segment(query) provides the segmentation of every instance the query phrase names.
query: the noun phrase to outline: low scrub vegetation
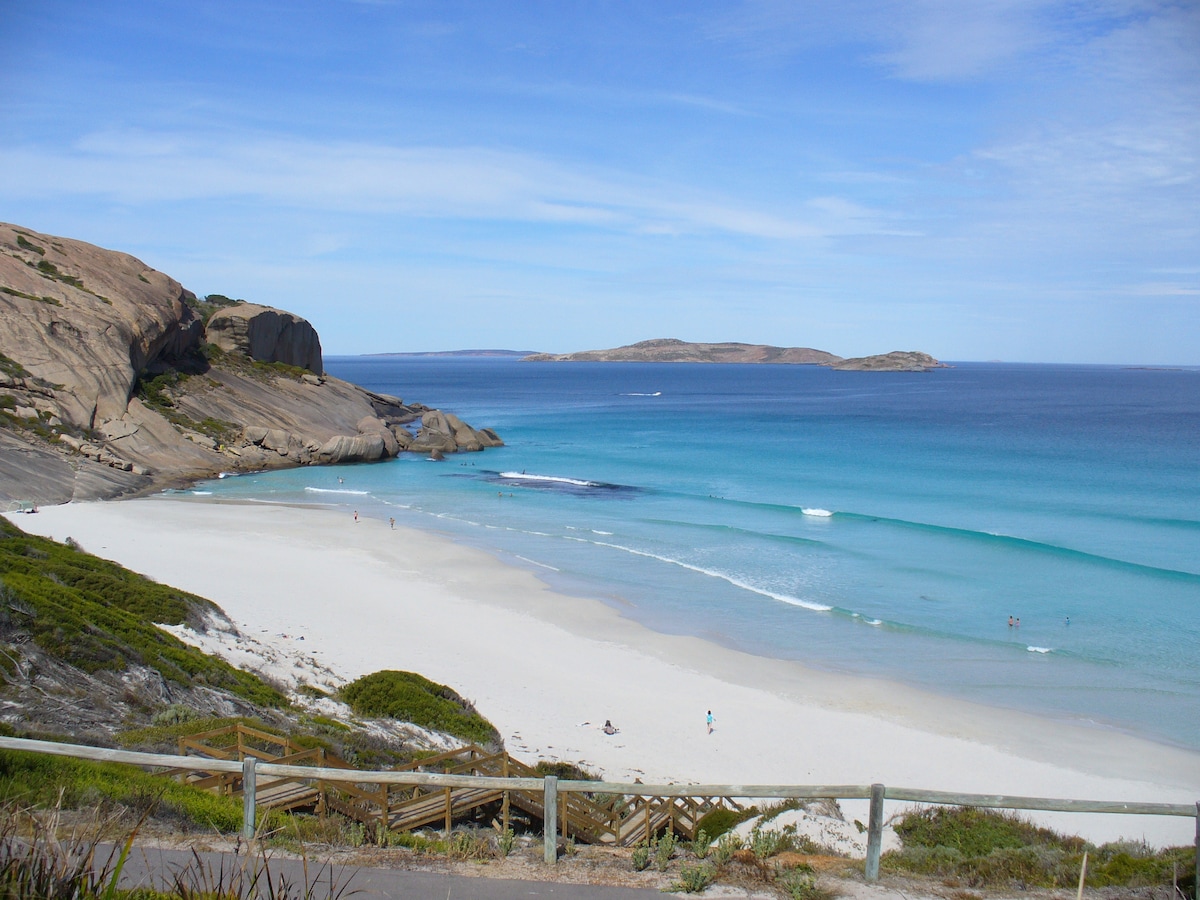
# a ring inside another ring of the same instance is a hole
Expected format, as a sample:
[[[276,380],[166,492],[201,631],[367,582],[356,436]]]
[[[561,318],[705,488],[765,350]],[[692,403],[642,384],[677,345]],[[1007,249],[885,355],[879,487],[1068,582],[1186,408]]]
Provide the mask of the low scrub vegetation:
[[[31,639],[47,654],[87,672],[124,671],[132,662],[157,669],[167,680],[186,685],[199,683],[224,690],[264,707],[287,706],[286,698],[259,678],[190,647],[155,626],[154,622],[175,625],[190,621],[194,623],[217,608],[208,600],[152,581],[115,564],[85,553],[71,542],[62,544],[25,533],[4,519],[0,524],[0,637],[17,634]]]
[[[185,301],[197,314],[205,325],[216,311],[226,307],[245,303],[245,300],[236,300],[220,294],[210,294],[201,299],[189,295],[185,296]]]
[[[39,296],[25,293],[16,289],[6,286],[1,286],[0,291],[10,295],[45,303],[56,306],[62,306],[61,301],[54,297],[46,295]]]
[[[712,839],[718,838],[725,834],[738,825],[758,814],[758,809],[754,807],[738,810],[723,807],[714,809],[701,818],[697,827]]]
[[[261,382],[270,382],[279,377],[284,377],[294,381],[300,381],[305,374],[310,374],[307,369],[279,361],[267,362],[256,360],[239,352],[228,352],[214,344],[206,344],[201,351],[202,356],[209,364]]]
[[[386,670],[364,676],[342,688],[341,697],[357,715],[372,717],[386,717],[412,723],[421,727],[438,730],[462,739],[482,744],[498,744],[499,736],[494,726],[475,710],[474,706],[448,687],[431,681],[416,673]]]
[[[1015,814],[967,808],[938,807],[911,812],[895,828],[903,849],[886,854],[882,861],[886,869],[952,878],[970,887],[1069,887],[1077,884],[1085,850],[1088,854],[1087,884],[1093,887],[1170,885],[1177,873],[1190,884],[1195,849],[1186,847],[1156,851],[1143,844],[1124,842],[1093,846],[1078,837],[1065,836],[1035,825]]]
[[[36,253],[40,256],[44,256],[45,252],[44,248],[28,240],[24,234],[18,232],[17,245],[21,248]]]
[[[3,354],[0,354],[0,373],[15,378],[23,378],[30,377],[31,373],[21,364]]]
[[[76,810],[81,809],[99,810],[115,821],[129,822],[153,818],[181,831],[233,833],[242,828],[242,800],[222,796],[181,784],[170,777],[148,774],[134,767],[111,763],[100,763],[28,752],[2,750],[0,754],[0,804],[19,805],[29,808]]]

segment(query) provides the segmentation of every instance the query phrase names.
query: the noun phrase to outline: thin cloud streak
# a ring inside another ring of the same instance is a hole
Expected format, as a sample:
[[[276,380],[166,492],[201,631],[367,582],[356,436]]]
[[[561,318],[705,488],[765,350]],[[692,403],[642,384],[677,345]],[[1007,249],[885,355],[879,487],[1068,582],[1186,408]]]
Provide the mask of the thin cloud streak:
[[[687,188],[614,173],[583,172],[533,155],[479,148],[401,147],[345,143],[329,144],[277,139],[232,144],[227,140],[209,142],[184,135],[108,132],[81,138],[72,154],[28,147],[0,149],[0,187],[7,195],[96,195],[134,206],[240,197],[315,211],[483,220],[543,222],[651,233],[691,233],[713,231],[774,240],[799,240],[879,231],[880,214],[860,204],[834,197],[814,198],[793,215],[738,206]]]

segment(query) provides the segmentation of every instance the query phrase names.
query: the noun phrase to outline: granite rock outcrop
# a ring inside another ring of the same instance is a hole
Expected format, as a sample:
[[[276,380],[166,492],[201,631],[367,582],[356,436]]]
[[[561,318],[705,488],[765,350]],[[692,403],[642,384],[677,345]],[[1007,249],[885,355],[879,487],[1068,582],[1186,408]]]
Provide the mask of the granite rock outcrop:
[[[310,464],[376,461],[404,452],[450,453],[500,445],[493,431],[473,429],[453,416],[324,375],[319,335],[307,321],[290,313],[237,301],[200,299],[177,282],[129,255],[0,223],[0,502],[42,504],[121,495],[182,483],[223,472]]]
[[[206,323],[205,330],[208,341],[227,352],[239,353],[262,362],[277,362],[305,369],[318,376],[323,373],[322,350],[317,332],[307,321],[291,313],[249,303],[243,303],[218,309]]]

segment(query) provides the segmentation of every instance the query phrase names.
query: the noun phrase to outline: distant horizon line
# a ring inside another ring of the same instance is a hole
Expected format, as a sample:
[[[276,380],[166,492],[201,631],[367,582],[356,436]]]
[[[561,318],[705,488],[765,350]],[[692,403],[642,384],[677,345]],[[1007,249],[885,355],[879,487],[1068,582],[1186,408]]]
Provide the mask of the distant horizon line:
[[[472,358],[517,359],[536,354],[555,352],[536,350],[492,349],[469,349],[414,351],[396,351],[325,354],[326,358]],[[941,362],[951,365],[966,364],[991,365],[1046,365],[1111,367],[1137,370],[1158,371],[1177,371],[1200,370],[1200,364],[1175,363],[1079,362],[1014,360],[991,359],[980,360],[939,358]],[[742,363],[746,365],[806,365],[794,363]],[[635,362],[660,365],[670,361],[640,360]],[[590,362],[632,362],[616,360],[587,361]],[[679,364],[695,365],[694,361]],[[808,364],[822,368],[819,363]],[[730,363],[710,363],[724,365]]]

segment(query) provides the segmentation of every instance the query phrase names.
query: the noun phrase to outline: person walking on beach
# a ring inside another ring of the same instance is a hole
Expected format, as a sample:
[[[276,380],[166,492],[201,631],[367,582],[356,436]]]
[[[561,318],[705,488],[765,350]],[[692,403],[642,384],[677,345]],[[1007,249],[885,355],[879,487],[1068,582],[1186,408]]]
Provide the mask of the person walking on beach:
[[[714,728],[714,718],[711,709],[707,713],[706,719],[707,733],[712,735]]]
[[[356,524],[358,521],[358,511],[354,509],[353,515],[353,519]]]
[[[394,517],[390,517],[389,521],[391,529],[394,530],[395,522],[395,521]]]

